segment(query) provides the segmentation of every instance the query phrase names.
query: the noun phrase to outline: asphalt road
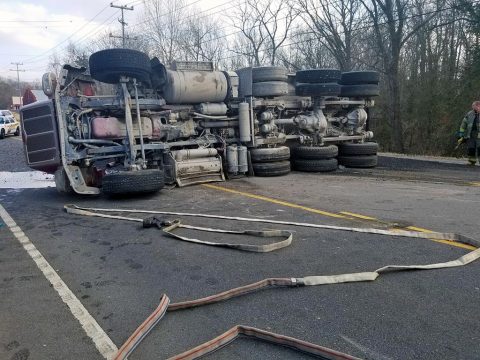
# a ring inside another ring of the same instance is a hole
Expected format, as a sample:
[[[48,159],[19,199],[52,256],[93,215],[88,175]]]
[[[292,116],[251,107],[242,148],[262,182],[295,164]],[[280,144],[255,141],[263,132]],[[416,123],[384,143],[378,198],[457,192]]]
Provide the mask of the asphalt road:
[[[327,175],[294,173],[278,178],[247,178],[221,183],[163,190],[155,195],[124,199],[66,197],[58,195],[54,188],[34,189],[0,189],[0,203],[118,347],[156,307],[162,294],[167,294],[173,302],[198,298],[269,277],[296,277],[370,271],[388,264],[422,264],[452,260],[466,253],[466,249],[429,240],[291,227],[294,232],[293,245],[274,253],[258,254],[186,243],[163,236],[155,229],[143,229],[135,223],[70,215],[61,210],[66,203],[97,207],[151,209],[253,217],[359,227],[413,226],[444,232],[455,232],[477,238],[480,188],[474,184],[480,172],[459,166],[441,167],[421,165],[397,167],[390,161],[376,169],[364,171],[343,170]],[[167,358],[215,337],[237,324],[253,326],[298,338],[366,359],[480,359],[480,261],[464,267],[431,271],[388,273],[369,283],[357,283],[311,287],[270,289],[209,306],[169,313],[135,351],[130,359]],[[102,359],[80,325],[9,229],[2,223],[0,233],[0,359]],[[213,359],[276,359],[309,358],[290,350],[243,338],[206,358]],[[18,154],[16,159],[2,160],[0,171],[26,171],[20,141],[10,138],[0,141],[0,153]],[[233,229],[266,227],[261,225],[184,217],[183,222],[188,224]],[[195,233],[196,237],[219,241],[257,241],[252,239]],[[379,220],[368,220],[357,215],[364,215]]]

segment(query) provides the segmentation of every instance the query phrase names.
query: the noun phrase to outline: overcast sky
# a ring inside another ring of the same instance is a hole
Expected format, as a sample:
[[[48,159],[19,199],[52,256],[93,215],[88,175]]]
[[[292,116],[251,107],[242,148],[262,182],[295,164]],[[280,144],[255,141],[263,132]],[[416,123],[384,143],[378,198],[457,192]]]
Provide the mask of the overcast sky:
[[[97,35],[106,31],[120,32],[121,28],[117,20],[117,9],[109,7],[111,0],[84,0],[70,1],[55,0],[20,1],[0,0],[0,77],[8,77],[16,79],[17,73],[9,70],[16,68],[11,62],[20,62],[24,64],[20,68],[26,71],[20,73],[21,80],[30,81],[40,79],[46,68],[50,57],[54,52],[60,53],[70,41],[81,46]],[[143,11],[143,0],[118,0],[112,2],[116,5],[134,5],[134,11],[125,11],[126,22],[131,26],[140,21],[139,17]],[[221,0],[186,0],[203,10],[223,4],[231,4],[231,1]]]

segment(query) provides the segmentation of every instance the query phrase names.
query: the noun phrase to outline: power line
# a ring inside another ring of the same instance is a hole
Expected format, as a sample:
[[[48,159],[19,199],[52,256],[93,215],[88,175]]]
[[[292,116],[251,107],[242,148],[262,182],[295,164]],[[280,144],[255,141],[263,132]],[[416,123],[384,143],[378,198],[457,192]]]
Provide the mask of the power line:
[[[25,61],[29,63],[37,63],[45,59],[57,48],[64,43],[69,40],[75,35],[88,25],[106,10],[110,6],[108,5],[102,9],[92,18],[83,26],[73,33],[68,37],[62,41],[58,43],[53,47],[40,54],[33,56]],[[97,32],[102,26],[118,14],[118,10],[104,20],[103,22],[96,26],[78,39],[77,39],[76,43],[78,44],[83,42],[93,34]],[[125,5],[136,5],[143,2],[143,0],[137,0],[128,3]],[[111,24],[115,20],[111,20],[107,25]],[[118,0],[114,0],[113,3],[120,1]]]
[[[72,20],[0,20],[0,23],[62,23],[67,22],[71,23],[74,21]]]
[[[82,30],[87,26],[100,15],[108,8],[109,8],[109,4],[103,8],[86,23],[86,24],[79,28],[62,41],[58,43],[58,44],[42,53],[25,60],[26,63],[30,63],[32,59],[35,59],[40,57],[51,52],[70,39],[75,35]]]
[[[185,23],[187,19],[194,17],[198,20],[207,16],[213,15],[219,12],[224,11],[237,6],[237,4],[233,4],[232,6],[228,7],[217,12],[208,14],[202,17],[198,17],[198,15],[216,8],[229,4],[232,1],[227,1],[225,2],[194,14],[184,17],[177,25]],[[185,5],[177,9],[174,9],[166,13],[160,14],[153,20],[157,20],[162,17],[167,16],[184,9],[202,1],[203,0],[197,0],[193,2]],[[137,28],[141,25],[151,22],[153,19],[148,19],[143,21],[133,24],[133,29]]]

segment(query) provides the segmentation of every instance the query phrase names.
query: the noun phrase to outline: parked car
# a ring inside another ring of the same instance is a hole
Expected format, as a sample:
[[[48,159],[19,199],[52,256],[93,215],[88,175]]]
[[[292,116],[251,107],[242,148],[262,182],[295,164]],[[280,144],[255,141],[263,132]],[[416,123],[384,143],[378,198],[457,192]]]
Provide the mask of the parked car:
[[[12,112],[8,110],[0,110],[0,116],[5,116],[14,118],[14,116]]]
[[[4,115],[0,116],[0,139],[2,139],[7,135],[13,135],[18,136],[20,133],[20,123],[12,116],[2,116]],[[1,113],[5,112],[2,109]]]

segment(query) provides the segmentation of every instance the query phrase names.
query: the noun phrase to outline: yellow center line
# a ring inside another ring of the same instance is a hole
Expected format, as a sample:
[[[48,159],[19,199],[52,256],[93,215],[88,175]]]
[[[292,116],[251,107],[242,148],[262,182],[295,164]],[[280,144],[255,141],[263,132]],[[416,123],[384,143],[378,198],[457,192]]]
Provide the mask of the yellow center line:
[[[202,186],[213,189],[231,193],[244,196],[251,198],[268,202],[284,206],[298,209],[322,215],[337,218],[354,220],[350,217],[354,217],[366,220],[377,221],[381,221],[376,218],[360,214],[342,211],[338,214],[304,206],[260,195],[250,193],[210,184],[202,184]],[[475,251],[476,247],[470,245],[448,240],[429,239],[429,240],[452,246]],[[413,226],[409,226],[404,229],[428,233],[435,231]],[[400,230],[402,229],[390,229],[391,231]]]
[[[480,182],[471,182],[467,183],[468,185],[476,187],[480,187]]]
[[[453,246],[470,250],[475,250],[476,248],[474,246],[453,241],[449,240],[433,239],[428,239],[439,243],[450,245]],[[408,226],[407,229],[420,232],[428,233],[432,233],[433,231],[431,230],[413,226]]]
[[[374,221],[378,221],[378,219],[376,218],[364,215],[350,212],[342,211],[338,213],[346,215],[353,217],[359,218],[361,219]]]
[[[231,189],[223,187],[210,184],[203,184],[203,186],[213,189],[219,190],[240,195],[252,198],[269,202],[288,207],[299,209],[310,212],[331,217],[337,218],[348,219],[348,217],[340,214],[337,214],[304,206],[264,196],[249,193]]]

